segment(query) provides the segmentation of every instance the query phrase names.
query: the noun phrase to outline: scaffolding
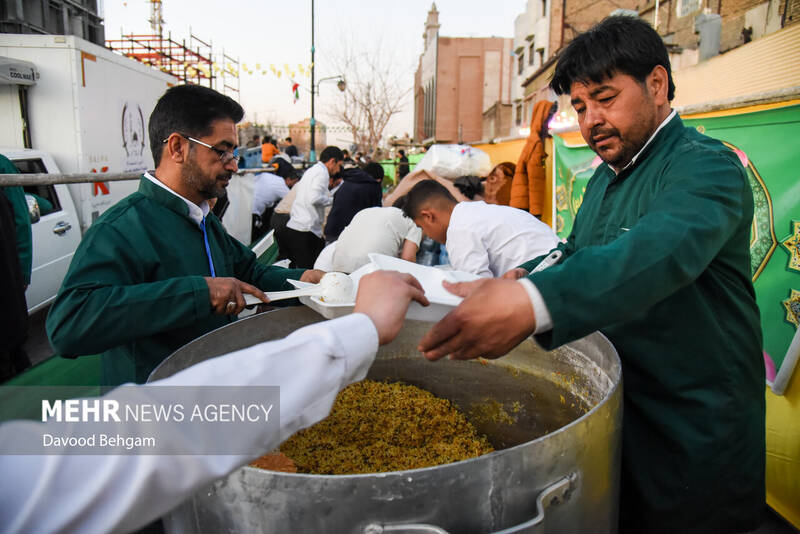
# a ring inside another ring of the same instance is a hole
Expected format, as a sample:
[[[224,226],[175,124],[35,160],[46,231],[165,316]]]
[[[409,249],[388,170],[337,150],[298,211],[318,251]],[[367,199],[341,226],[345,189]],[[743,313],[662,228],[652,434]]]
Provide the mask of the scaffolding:
[[[211,43],[203,41],[192,33],[190,28],[189,43],[184,39],[179,42],[172,39],[170,31],[165,38],[162,34],[123,34],[120,39],[106,40],[106,47],[116,52],[158,69],[174,76],[187,84],[206,85],[238,100],[240,88],[239,79],[239,61],[226,54],[223,49],[218,61],[214,61]]]
[[[149,20],[153,33],[157,35],[163,35],[163,27],[164,23],[162,5],[162,0],[151,0],[151,16]]]
[[[232,93],[237,101],[240,91],[240,64],[239,60],[227,55],[223,49],[221,56],[221,61],[222,65],[219,70],[221,82],[221,93],[231,96]]]

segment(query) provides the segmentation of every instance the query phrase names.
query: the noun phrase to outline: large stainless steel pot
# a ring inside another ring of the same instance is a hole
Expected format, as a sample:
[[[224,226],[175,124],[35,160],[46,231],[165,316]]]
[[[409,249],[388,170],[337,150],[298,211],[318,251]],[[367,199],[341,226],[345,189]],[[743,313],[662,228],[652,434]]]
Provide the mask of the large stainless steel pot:
[[[450,361],[426,362],[414,348],[431,324],[408,320],[398,339],[380,350],[369,378],[400,380],[421,387],[454,402],[490,440],[498,451],[475,459],[431,468],[379,474],[335,476],[278,473],[245,467],[194,496],[164,519],[169,532],[208,532],[365,533],[398,532],[431,533],[498,532],[604,533],[616,532],[621,434],[621,368],[617,352],[599,332],[548,353],[528,339],[507,356],[488,363]],[[300,327],[321,320],[319,314],[299,306],[254,316],[207,334],[176,351],[155,370],[149,380],[161,379],[197,362],[270,339],[280,338]],[[518,420],[513,424],[502,423],[503,417],[485,417],[501,409]]]

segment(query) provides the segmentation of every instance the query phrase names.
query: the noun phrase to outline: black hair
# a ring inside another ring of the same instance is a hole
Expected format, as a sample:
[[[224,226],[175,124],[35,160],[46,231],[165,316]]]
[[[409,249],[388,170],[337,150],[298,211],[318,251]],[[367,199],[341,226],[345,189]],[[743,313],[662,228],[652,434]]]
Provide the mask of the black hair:
[[[279,176],[285,179],[299,179],[300,177],[297,171],[292,164],[288,163],[283,157],[275,156],[270,163],[277,166],[275,173]]]
[[[674,98],[675,88],[672,76],[668,52],[659,34],[645,20],[626,15],[619,15],[606,18],[586,32],[579,35],[567,46],[558,61],[550,86],[558,95],[569,94],[573,83],[590,81],[599,83],[617,73],[628,74],[642,83],[657,65],[663,66],[668,74],[668,101]]]
[[[151,150],[155,166],[159,165],[165,140],[174,132],[194,137],[200,137],[210,134],[212,130],[212,122],[219,119],[231,119],[235,123],[240,122],[244,114],[243,108],[234,100],[210,88],[198,85],[180,85],[169,88],[159,99],[149,119],[148,129]]]
[[[344,157],[341,150],[335,146],[328,146],[322,151],[320,155],[319,160],[324,163],[332,159],[336,161],[343,161]]]
[[[375,162],[370,162],[364,166],[363,170],[374,179],[377,181],[382,181],[385,175],[383,167],[379,163]]]
[[[413,220],[417,218],[424,204],[433,199],[440,199],[454,203],[458,202],[447,188],[436,181],[431,179],[423,179],[412,187],[410,191],[406,194],[406,202],[402,209],[405,215]]]
[[[286,137],[286,139],[285,140],[290,143],[292,142],[292,138],[290,137]]]
[[[403,210],[407,202],[407,195],[403,195],[399,197],[393,202],[392,207],[394,207]],[[404,216],[408,216],[405,214],[404,212]]]

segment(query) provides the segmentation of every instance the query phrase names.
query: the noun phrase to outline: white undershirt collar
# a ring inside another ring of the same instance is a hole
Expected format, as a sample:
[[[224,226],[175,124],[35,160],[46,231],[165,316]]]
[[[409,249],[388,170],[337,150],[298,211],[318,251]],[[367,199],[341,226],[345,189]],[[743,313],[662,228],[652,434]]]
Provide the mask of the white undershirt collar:
[[[189,200],[168,187],[157,178],[145,171],[144,177],[148,179],[153,183],[176,196],[185,202],[189,210],[189,216],[199,227],[204,219],[210,211],[210,208],[206,200],[202,201],[200,206]]]

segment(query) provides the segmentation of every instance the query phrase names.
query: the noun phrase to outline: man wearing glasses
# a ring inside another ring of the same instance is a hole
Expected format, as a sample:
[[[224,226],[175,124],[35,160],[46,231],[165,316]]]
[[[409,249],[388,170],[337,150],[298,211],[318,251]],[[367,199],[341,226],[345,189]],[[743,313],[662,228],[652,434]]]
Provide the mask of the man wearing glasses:
[[[218,218],[209,212],[209,201],[222,195],[237,167],[238,158],[236,123],[242,119],[243,109],[233,100],[209,88],[193,85],[171,87],[159,100],[149,120],[150,144],[156,171],[143,174],[138,191],[122,200],[101,216],[85,234],[47,319],[47,331],[55,350],[65,357],[102,353],[103,385],[145,381],[152,370],[169,354],[192,339],[232,322],[245,305],[244,293],[267,300],[262,290],[292,289],[286,278],[318,282],[322,272],[262,266],[248,248],[227,234]]]

